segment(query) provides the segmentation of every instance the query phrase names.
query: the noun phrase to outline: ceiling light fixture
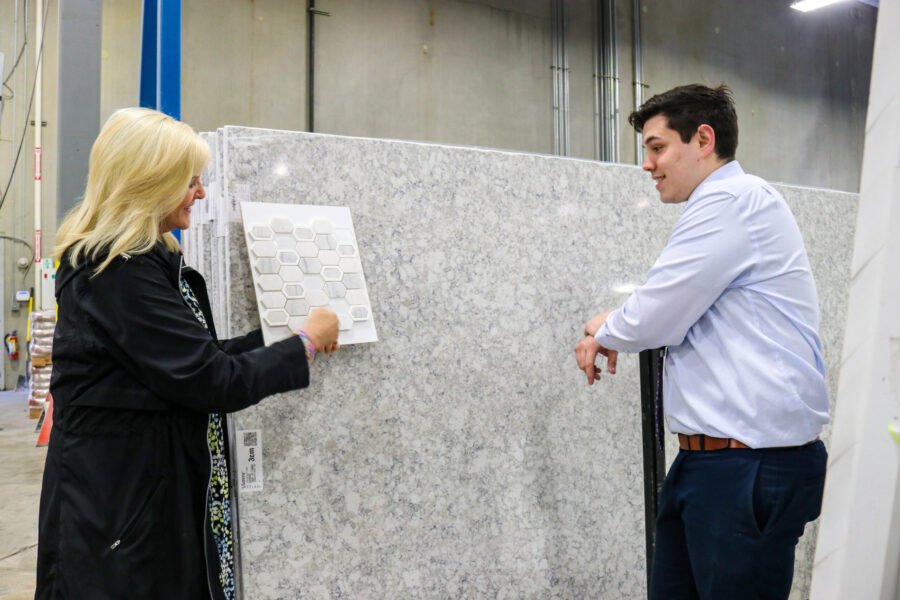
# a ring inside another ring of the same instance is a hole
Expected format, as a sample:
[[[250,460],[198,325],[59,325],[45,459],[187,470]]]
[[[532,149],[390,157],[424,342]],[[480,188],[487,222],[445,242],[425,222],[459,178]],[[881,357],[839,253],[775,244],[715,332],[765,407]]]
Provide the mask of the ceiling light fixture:
[[[836,3],[846,1],[844,0],[802,0],[791,4],[791,8],[803,12],[807,12],[821,8]]]

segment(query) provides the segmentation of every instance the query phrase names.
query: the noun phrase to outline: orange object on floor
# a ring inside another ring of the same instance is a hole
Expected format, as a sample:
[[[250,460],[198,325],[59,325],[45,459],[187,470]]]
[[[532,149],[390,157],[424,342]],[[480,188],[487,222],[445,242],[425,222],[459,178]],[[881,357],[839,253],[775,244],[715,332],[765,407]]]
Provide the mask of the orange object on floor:
[[[52,394],[47,394],[42,422],[38,437],[36,446],[39,447],[47,446],[49,443],[53,420],[53,403]]]

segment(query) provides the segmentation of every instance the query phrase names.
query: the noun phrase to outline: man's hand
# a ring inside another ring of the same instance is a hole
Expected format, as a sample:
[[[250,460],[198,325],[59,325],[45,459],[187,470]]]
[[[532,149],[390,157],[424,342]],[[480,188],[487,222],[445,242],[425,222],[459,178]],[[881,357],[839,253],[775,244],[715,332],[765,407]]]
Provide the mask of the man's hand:
[[[617,351],[608,349],[598,344],[594,337],[608,317],[609,312],[601,312],[587,322],[584,329],[585,338],[575,346],[575,355],[579,368],[585,372],[589,386],[601,378],[601,370],[596,364],[597,355],[601,354],[607,358],[607,369],[610,374],[615,374],[618,355]]]
[[[611,350],[599,345],[592,336],[587,336],[575,346],[575,355],[579,368],[585,372],[589,386],[601,378],[601,368],[596,365],[597,354],[601,354],[607,358],[607,369],[610,375],[615,374],[618,354],[616,350]]]
[[[584,333],[586,336],[595,337],[600,328],[606,321],[610,313],[608,312],[601,312],[591,319],[585,324]]]

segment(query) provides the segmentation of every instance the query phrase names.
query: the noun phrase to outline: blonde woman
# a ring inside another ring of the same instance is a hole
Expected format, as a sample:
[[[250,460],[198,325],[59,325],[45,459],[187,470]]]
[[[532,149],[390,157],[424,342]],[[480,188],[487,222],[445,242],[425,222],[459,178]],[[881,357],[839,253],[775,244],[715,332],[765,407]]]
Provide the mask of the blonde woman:
[[[41,494],[36,598],[234,598],[234,583],[227,439],[223,414],[251,406],[269,395],[308,386],[310,363],[316,352],[337,350],[338,324],[333,312],[322,310],[311,315],[306,332],[264,348],[259,330],[234,340],[218,341],[202,276],[185,265],[171,230],[189,227],[192,205],[206,196],[199,175],[209,158],[207,145],[190,127],[156,111],[132,108],[116,112],[105,124],[92,148],[85,197],[59,227],[55,257],[61,261],[56,290],[59,312],[53,351],[54,370],[51,388],[56,410]]]

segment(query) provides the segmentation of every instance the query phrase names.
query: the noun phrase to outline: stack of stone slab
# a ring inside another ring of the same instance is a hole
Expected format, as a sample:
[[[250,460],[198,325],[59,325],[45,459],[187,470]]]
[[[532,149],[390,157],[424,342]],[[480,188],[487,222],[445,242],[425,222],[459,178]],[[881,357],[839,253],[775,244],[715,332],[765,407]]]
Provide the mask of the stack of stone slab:
[[[50,309],[31,312],[29,319],[30,332],[29,338],[30,373],[29,382],[29,397],[28,402],[29,414],[30,418],[39,418],[45,407],[52,374],[52,350],[56,321],[56,309]]]
[[[588,388],[572,356],[585,320],[600,310],[618,306],[643,277],[665,244],[681,207],[660,205],[648,176],[635,167],[539,155],[227,126],[205,136],[214,152],[205,180],[209,197],[185,237],[186,260],[206,275],[220,336],[235,336],[258,326],[258,313],[240,215],[240,201],[346,206],[351,212],[380,341],[315,358],[310,388],[273,397],[231,417],[232,430],[259,430],[265,477],[261,491],[241,493],[237,511],[239,569],[243,598],[645,598],[643,479],[639,376],[636,356],[620,358],[618,373]],[[856,199],[855,194],[779,185],[803,230],[818,285],[830,389],[834,392],[842,341]],[[805,598],[815,530],[810,528],[798,551],[795,593]]]

